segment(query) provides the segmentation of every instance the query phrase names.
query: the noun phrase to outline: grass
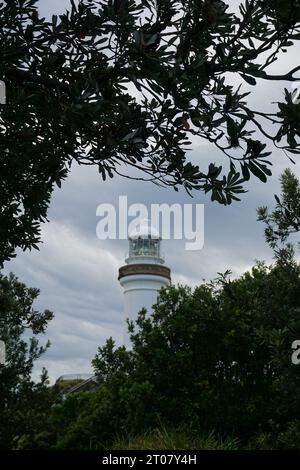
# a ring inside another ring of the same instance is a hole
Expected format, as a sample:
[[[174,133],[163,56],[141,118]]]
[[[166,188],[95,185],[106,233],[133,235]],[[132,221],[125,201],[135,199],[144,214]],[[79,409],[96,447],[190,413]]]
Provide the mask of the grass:
[[[139,436],[135,436],[128,438],[117,437],[113,445],[112,450],[237,450],[239,446],[238,440],[234,438],[230,438],[223,439],[212,431],[208,434],[204,435],[200,435],[194,431],[187,429],[183,429],[169,430],[163,427],[162,428],[158,428]]]

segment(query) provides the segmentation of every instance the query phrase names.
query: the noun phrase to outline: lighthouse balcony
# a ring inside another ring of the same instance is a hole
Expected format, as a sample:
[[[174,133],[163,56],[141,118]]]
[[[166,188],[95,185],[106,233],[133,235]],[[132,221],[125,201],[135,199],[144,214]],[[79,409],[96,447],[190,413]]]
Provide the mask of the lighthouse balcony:
[[[171,281],[171,276],[170,269],[166,266],[146,264],[140,263],[142,264],[137,264],[125,265],[119,268],[119,274],[118,278],[120,282],[120,280],[129,276],[156,276],[167,279],[169,281]]]

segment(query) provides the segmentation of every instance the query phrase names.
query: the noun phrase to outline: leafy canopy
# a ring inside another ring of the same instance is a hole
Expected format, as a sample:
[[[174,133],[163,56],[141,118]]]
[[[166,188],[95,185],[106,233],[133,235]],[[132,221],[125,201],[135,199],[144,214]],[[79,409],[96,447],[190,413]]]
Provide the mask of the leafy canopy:
[[[300,0],[275,1],[247,0],[240,4],[239,14],[231,13],[227,3],[219,0],[139,0],[80,0],[77,4],[72,0],[68,12],[47,20],[39,15],[37,0],[9,0],[0,4],[0,78],[6,82],[7,105],[0,105],[0,264],[13,256],[16,246],[24,249],[38,246],[40,232],[39,225],[45,220],[52,190],[65,179],[73,162],[97,167],[103,179],[119,174],[134,178],[133,168],[142,172],[142,178],[177,189],[182,185],[187,191],[198,190],[211,194],[211,199],[228,205],[243,192],[242,183],[253,175],[265,182],[270,174],[270,151],[262,138],[291,153],[299,153],[299,105],[293,103],[292,97],[287,90],[283,102],[276,104],[273,114],[252,109],[245,99],[249,92],[229,84],[232,73],[241,84],[254,86],[258,80],[276,80],[295,81],[299,66],[280,75],[269,74],[269,68],[287,48],[299,40]],[[230,161],[229,171],[211,162],[207,168],[200,162],[192,163],[185,158],[191,137],[204,139],[223,151]],[[274,134],[267,132],[267,123],[273,124]]]
[[[35,362],[46,350],[50,346],[48,341],[45,346],[40,346],[37,336],[45,331],[48,323],[53,317],[53,313],[48,310],[40,313],[32,306],[39,294],[38,289],[28,288],[13,275],[8,276],[0,275],[0,339],[6,343],[6,362],[0,370],[0,420],[2,424],[0,431],[0,449],[8,449],[17,448],[22,442],[22,448],[27,448],[34,445],[34,437],[40,432],[46,417],[50,410],[51,396],[48,390],[48,379],[47,372],[43,370],[40,380],[35,383],[31,376]]]

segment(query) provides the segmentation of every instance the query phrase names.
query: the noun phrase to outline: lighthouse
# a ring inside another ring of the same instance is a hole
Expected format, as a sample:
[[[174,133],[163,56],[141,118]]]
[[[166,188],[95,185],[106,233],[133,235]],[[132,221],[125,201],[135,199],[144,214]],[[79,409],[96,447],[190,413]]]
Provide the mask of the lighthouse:
[[[129,254],[125,260],[125,264],[119,270],[119,281],[123,289],[124,299],[124,307],[125,319],[136,320],[138,313],[143,307],[147,309],[147,313],[151,314],[153,304],[157,303],[158,295],[158,291],[171,282],[171,273],[169,268],[164,265],[164,260],[161,254],[161,238],[159,232],[151,226],[148,220],[144,219],[140,223],[129,235]],[[124,343],[129,346],[129,340],[126,322],[124,330]]]

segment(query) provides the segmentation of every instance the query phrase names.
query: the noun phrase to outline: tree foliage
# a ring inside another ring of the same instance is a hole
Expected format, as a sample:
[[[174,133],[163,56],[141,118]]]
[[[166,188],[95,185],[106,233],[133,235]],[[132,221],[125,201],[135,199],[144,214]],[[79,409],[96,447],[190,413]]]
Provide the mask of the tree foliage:
[[[247,104],[248,85],[253,86],[260,80],[295,81],[299,66],[275,76],[269,73],[269,67],[293,44],[299,40],[299,0],[269,2],[265,0],[245,0],[240,6],[238,14],[232,13],[227,3],[219,0],[140,0],[80,0],[77,4],[72,0],[67,12],[47,20],[39,15],[37,0],[9,0],[0,4],[0,78],[6,82],[7,103],[0,108],[0,185],[0,263],[14,255],[15,247],[34,248],[39,240],[39,224],[45,220],[52,190],[65,179],[73,162],[96,166],[104,180],[117,173],[135,177],[127,168],[141,170],[144,178],[177,189],[182,185],[188,192],[199,190],[211,194],[211,199],[229,205],[243,190],[242,183],[253,175],[265,182],[271,173],[269,158],[271,151],[261,139],[274,142],[276,146],[293,153],[299,153],[299,105],[294,104],[290,93],[286,90],[284,101],[276,104],[273,114],[253,109]],[[230,159],[229,169],[211,162],[207,169],[202,162],[192,163],[185,156],[191,137],[199,137],[213,144]],[[230,74],[234,74],[247,89],[230,85]],[[274,124],[275,134],[268,133],[266,123]]]
[[[286,169],[281,176],[281,193],[280,197],[275,194],[276,207],[271,213],[266,206],[260,207],[258,210],[258,220],[265,223],[265,238],[272,248],[277,247],[279,243],[284,243],[291,235],[300,232],[300,182],[290,169]]]
[[[39,312],[33,308],[33,303],[40,292],[36,289],[27,287],[14,276],[11,274],[7,277],[0,274],[0,339],[6,343],[6,362],[0,370],[0,449],[29,448],[36,446],[39,431],[44,431],[43,424],[50,409],[51,398],[48,388],[48,377],[44,369],[39,382],[35,383],[32,378],[33,367],[35,362],[46,350],[49,346],[49,342],[44,346],[40,346],[37,337],[40,333],[44,333],[48,322],[52,319],[53,315],[50,311]],[[30,339],[29,334],[34,334]],[[42,439],[42,434],[38,437]]]

